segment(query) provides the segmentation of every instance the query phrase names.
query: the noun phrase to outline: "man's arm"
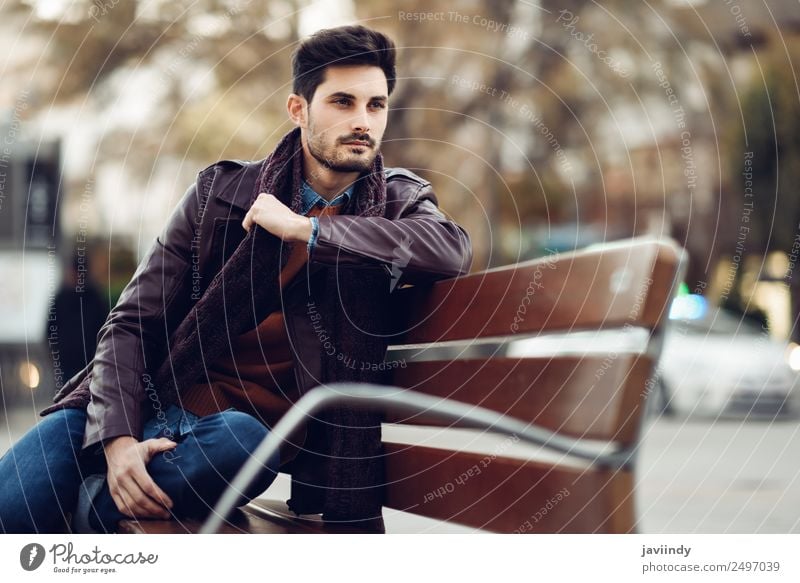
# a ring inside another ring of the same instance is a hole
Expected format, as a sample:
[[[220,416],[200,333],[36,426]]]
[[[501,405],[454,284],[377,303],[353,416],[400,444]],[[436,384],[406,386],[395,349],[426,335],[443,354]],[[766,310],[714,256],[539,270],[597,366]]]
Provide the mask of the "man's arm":
[[[406,207],[395,220],[379,217],[361,217],[345,215],[319,216],[319,232],[309,260],[329,264],[373,264],[386,267],[392,274],[401,274],[404,283],[423,283],[449,277],[454,277],[468,273],[472,262],[472,247],[470,238],[466,231],[454,222],[447,219],[438,207],[438,202],[431,186],[426,184],[420,186]]]
[[[158,237],[110,313],[98,335],[98,344],[94,358],[84,448],[102,441],[108,465],[108,481],[111,494],[119,510],[128,516],[142,518],[164,518],[169,516],[165,508],[172,507],[172,501],[155,483],[146,471],[146,465],[155,453],[175,447],[175,443],[165,438],[141,441],[143,424],[142,402],[151,386],[146,383],[148,372],[160,363],[147,361],[148,357],[158,354],[168,339],[171,323],[183,317],[188,309],[188,302],[175,300],[187,297],[190,283],[191,251],[195,222],[198,218],[199,200],[196,185],[191,185],[170,218],[164,233]]]
[[[90,387],[92,400],[87,411],[87,434],[84,440],[84,449],[99,441],[122,435],[131,435],[140,440],[143,423],[142,406],[148,387],[143,376],[160,363],[146,362],[148,357],[158,352],[157,348],[165,345],[169,333],[166,312],[177,297],[187,298],[191,261],[191,242],[194,234],[193,227],[199,206],[196,185],[192,185],[186,192],[170,218],[163,234],[158,237],[144,258],[99,332]],[[182,316],[170,312],[169,317],[173,320]]]

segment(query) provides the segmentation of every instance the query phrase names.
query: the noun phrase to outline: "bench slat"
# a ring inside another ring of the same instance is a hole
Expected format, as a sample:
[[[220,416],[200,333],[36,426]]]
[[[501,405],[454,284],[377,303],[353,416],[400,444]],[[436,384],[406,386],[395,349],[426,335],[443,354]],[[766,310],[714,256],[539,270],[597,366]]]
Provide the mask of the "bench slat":
[[[415,344],[505,336],[519,334],[590,329],[596,330],[618,328],[628,325],[654,329],[662,320],[680,258],[677,248],[669,243],[644,240],[587,251],[559,255],[477,273],[427,286],[403,289],[398,294],[398,313],[408,314],[404,332],[394,344]]]
[[[405,369],[396,369],[393,384],[419,392],[480,406],[575,437],[614,441],[627,445],[635,441],[647,383],[653,361],[644,355],[620,354],[614,357],[505,358],[410,362]],[[388,414],[387,422],[432,425],[448,425],[421,415],[413,416]]]
[[[480,454],[387,443],[384,447],[386,452],[387,507],[496,532],[573,533],[626,533],[635,531],[632,474],[624,471],[580,470],[549,465],[538,462],[500,457],[490,459]]]

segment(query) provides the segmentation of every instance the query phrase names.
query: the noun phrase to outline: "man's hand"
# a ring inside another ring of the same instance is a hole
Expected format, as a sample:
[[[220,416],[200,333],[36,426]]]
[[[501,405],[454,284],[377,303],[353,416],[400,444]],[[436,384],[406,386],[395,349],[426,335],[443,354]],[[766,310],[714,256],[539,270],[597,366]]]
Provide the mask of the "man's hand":
[[[272,194],[260,193],[256,200],[248,211],[242,223],[244,229],[249,232],[253,224],[257,224],[272,234],[287,242],[301,241],[308,243],[312,232],[311,219],[295,213]]]
[[[150,439],[140,442],[131,436],[120,436],[109,441],[105,446],[105,453],[108,465],[107,479],[111,495],[119,511],[132,518],[153,518],[168,519],[172,516],[167,509],[172,508],[173,502],[156,484],[148,473],[145,466],[155,454],[174,448],[178,444],[166,438]]]

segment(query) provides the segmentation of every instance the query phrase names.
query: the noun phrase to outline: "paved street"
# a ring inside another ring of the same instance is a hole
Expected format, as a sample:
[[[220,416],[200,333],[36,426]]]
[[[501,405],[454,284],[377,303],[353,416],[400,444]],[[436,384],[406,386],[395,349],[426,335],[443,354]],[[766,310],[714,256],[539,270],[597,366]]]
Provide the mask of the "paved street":
[[[638,475],[638,514],[641,520],[640,531],[648,533],[800,533],[800,422],[678,421],[660,419],[646,428]]]
[[[800,440],[800,421],[788,422],[684,421],[661,418],[648,424],[645,428],[637,478],[637,513],[640,519],[639,531],[646,533],[800,533]],[[18,408],[0,416],[0,451],[5,452],[11,443],[38,419],[34,411]],[[386,523],[388,532],[450,532],[466,530],[459,527],[444,528],[435,522],[408,514],[386,511]],[[286,500],[289,493],[289,477],[282,475],[267,492],[268,497]]]

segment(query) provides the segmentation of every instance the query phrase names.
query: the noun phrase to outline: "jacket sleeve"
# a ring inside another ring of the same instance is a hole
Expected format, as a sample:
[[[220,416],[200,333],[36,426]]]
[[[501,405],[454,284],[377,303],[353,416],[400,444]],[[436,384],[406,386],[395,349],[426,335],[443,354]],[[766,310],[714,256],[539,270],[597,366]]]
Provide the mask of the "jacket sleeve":
[[[187,297],[191,281],[191,257],[194,226],[200,217],[197,185],[193,184],[186,192],[171,216],[163,233],[156,239],[99,331],[90,386],[91,400],[87,410],[87,422],[83,445],[84,449],[98,442],[119,436],[130,435],[141,441],[143,424],[143,400],[148,397],[148,391],[153,385],[148,373],[158,364],[149,360],[167,343],[171,321],[181,316],[172,313],[173,304],[183,305],[188,311],[188,302],[175,302],[176,298]]]
[[[393,279],[400,279],[405,283],[424,283],[468,273],[472,262],[472,245],[468,233],[453,221],[448,220],[438,207],[438,202],[430,184],[414,185],[417,190],[406,207],[396,219],[342,215],[319,216],[319,232],[309,261],[338,265],[357,264],[377,266],[386,269]]]

